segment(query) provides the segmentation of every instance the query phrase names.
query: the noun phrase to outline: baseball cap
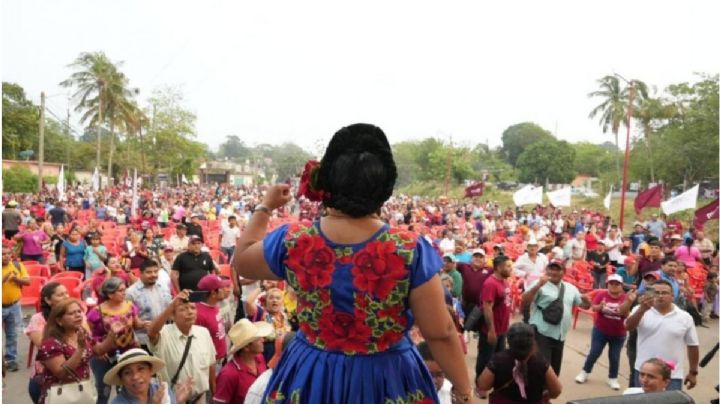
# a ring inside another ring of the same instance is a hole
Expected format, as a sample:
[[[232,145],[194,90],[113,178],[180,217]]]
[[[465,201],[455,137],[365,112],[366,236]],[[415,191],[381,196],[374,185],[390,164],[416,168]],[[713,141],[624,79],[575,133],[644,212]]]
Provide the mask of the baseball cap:
[[[561,261],[557,260],[553,260],[548,264],[547,268],[551,268],[560,270],[564,270],[564,268]]]
[[[658,280],[660,279],[660,277],[657,271],[650,271],[652,272],[648,272],[643,275],[643,279],[649,276],[651,276]]]
[[[450,254],[445,254],[447,255],[444,255],[443,259],[449,260],[451,262],[455,262],[455,258],[454,256]]]
[[[484,256],[485,256],[485,251],[482,249],[475,249],[472,251],[472,255],[474,255],[478,254]]]
[[[613,281],[621,283],[623,283],[623,279],[620,275],[616,274],[609,275],[606,281],[606,284]]]
[[[169,251],[174,251],[174,247],[170,245],[168,245],[164,247],[164,251],[168,252]]]
[[[198,242],[202,242],[202,239],[197,235],[192,235],[190,236],[189,237],[189,243]]]
[[[199,218],[200,216],[200,214],[198,213],[192,213],[190,216],[191,220],[193,218],[197,218],[195,217]]]
[[[7,204],[8,207],[15,207],[17,206],[17,202],[13,200],[11,202],[10,200]]]
[[[223,279],[219,276],[214,274],[210,274],[202,277],[198,283],[197,288],[202,291],[211,291],[225,287],[231,286],[231,280]]]

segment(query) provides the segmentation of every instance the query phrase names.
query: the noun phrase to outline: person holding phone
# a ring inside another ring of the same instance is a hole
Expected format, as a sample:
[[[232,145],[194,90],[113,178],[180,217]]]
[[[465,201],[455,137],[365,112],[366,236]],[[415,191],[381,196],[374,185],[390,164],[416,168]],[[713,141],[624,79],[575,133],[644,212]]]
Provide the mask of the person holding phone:
[[[191,290],[182,290],[175,297],[170,305],[156,318],[151,323],[148,330],[149,347],[153,355],[165,361],[166,367],[160,370],[161,379],[170,383],[169,387],[173,388],[178,380],[192,379],[192,391],[188,403],[204,404],[209,403],[210,398],[215,391],[215,366],[216,350],[211,336],[206,328],[196,325],[197,315],[196,303],[190,302]],[[187,355],[183,355],[187,347]],[[168,324],[172,318],[173,322]]]

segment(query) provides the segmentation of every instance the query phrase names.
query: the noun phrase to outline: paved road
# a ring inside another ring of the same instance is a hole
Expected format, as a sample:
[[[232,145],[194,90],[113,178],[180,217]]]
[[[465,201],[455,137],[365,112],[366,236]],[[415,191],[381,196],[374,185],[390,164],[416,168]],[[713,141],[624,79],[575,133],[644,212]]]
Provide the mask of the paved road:
[[[581,369],[590,347],[590,332],[592,325],[591,319],[586,316],[581,316],[576,330],[571,330],[566,343],[562,371],[560,378],[563,385],[563,393],[555,402],[564,402],[575,399],[616,395],[606,384],[608,363],[606,353],[598,361],[588,381],[584,385],[579,385],[574,382],[574,378]],[[27,386],[30,373],[30,369],[25,369],[25,361],[27,357],[29,340],[24,335],[19,338],[19,349],[21,361],[21,370],[13,373],[8,373],[5,381],[6,387],[2,393],[3,402],[17,404],[31,402],[27,393]],[[713,388],[718,382],[718,357],[716,356],[705,368],[701,369],[698,379],[698,386],[688,393],[699,403],[706,404],[713,398],[719,397]],[[697,328],[701,345],[701,358],[718,340],[718,321],[714,320],[709,324],[710,328]],[[620,375],[620,381],[623,388],[627,387],[628,375],[629,370],[624,349],[621,356]],[[466,362],[470,373],[473,374],[476,355],[476,340],[470,340],[470,351],[466,358]],[[481,399],[476,403],[483,403]]]

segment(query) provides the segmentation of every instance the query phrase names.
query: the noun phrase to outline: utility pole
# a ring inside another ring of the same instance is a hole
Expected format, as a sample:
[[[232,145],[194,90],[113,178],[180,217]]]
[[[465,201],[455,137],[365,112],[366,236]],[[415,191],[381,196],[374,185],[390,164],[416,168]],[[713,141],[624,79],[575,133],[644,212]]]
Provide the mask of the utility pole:
[[[448,196],[449,186],[450,177],[451,173],[452,161],[452,154],[453,156],[452,149],[453,149],[452,142],[452,136],[450,136],[450,146],[448,155],[447,166],[447,171],[445,181],[445,193],[444,193],[446,197]]]
[[[66,133],[68,137],[67,141],[68,141],[66,148],[66,166],[70,167],[70,147],[72,143],[71,140],[72,136],[70,128],[70,119],[69,102],[70,100],[68,98],[68,104],[66,112]]]
[[[630,152],[630,142],[631,122],[633,111],[633,101],[636,88],[634,79],[629,82],[630,87],[627,112],[627,130],[623,172],[621,194],[620,215],[619,219],[620,223],[620,230],[623,231],[624,219],[624,215],[625,195],[627,186],[628,174],[628,167]]]
[[[43,176],[44,154],[44,140],[45,118],[45,93],[41,91],[40,121],[39,119],[39,147],[38,170],[38,192],[42,192],[43,186]]]

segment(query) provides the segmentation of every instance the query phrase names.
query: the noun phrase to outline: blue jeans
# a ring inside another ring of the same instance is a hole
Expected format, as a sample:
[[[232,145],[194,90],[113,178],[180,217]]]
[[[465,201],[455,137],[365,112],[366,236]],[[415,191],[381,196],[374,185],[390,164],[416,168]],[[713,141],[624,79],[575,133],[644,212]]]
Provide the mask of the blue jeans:
[[[226,255],[226,259],[225,261],[226,263],[230,263],[232,259],[232,257],[234,253],[235,248],[234,246],[232,247],[221,247],[221,251]]]
[[[671,379],[670,383],[669,384],[666,389],[666,391],[682,391],[683,385],[683,379]],[[635,373],[635,379],[634,381],[637,387],[641,386],[639,377],[639,373],[637,370]]]
[[[8,362],[17,362],[17,346],[18,332],[22,322],[21,304],[18,302],[7,307],[2,307],[2,321],[5,334],[5,339],[4,360]]]
[[[607,344],[609,347],[608,353],[609,365],[609,371],[608,378],[613,379],[618,378],[619,364],[621,351],[626,337],[624,336],[608,336],[604,334],[597,328],[593,326],[591,338],[591,348],[584,365],[583,370],[587,373],[591,373],[593,367],[596,361],[602,353]]]
[[[29,394],[33,403],[38,404],[41,393],[41,385],[37,377],[32,377],[29,382],[28,389]]]
[[[112,364],[107,360],[103,358],[94,357],[90,359],[90,366],[94,376],[96,388],[98,395],[96,404],[106,404],[108,403],[111,391],[111,387],[103,382],[104,375],[112,368]]]

